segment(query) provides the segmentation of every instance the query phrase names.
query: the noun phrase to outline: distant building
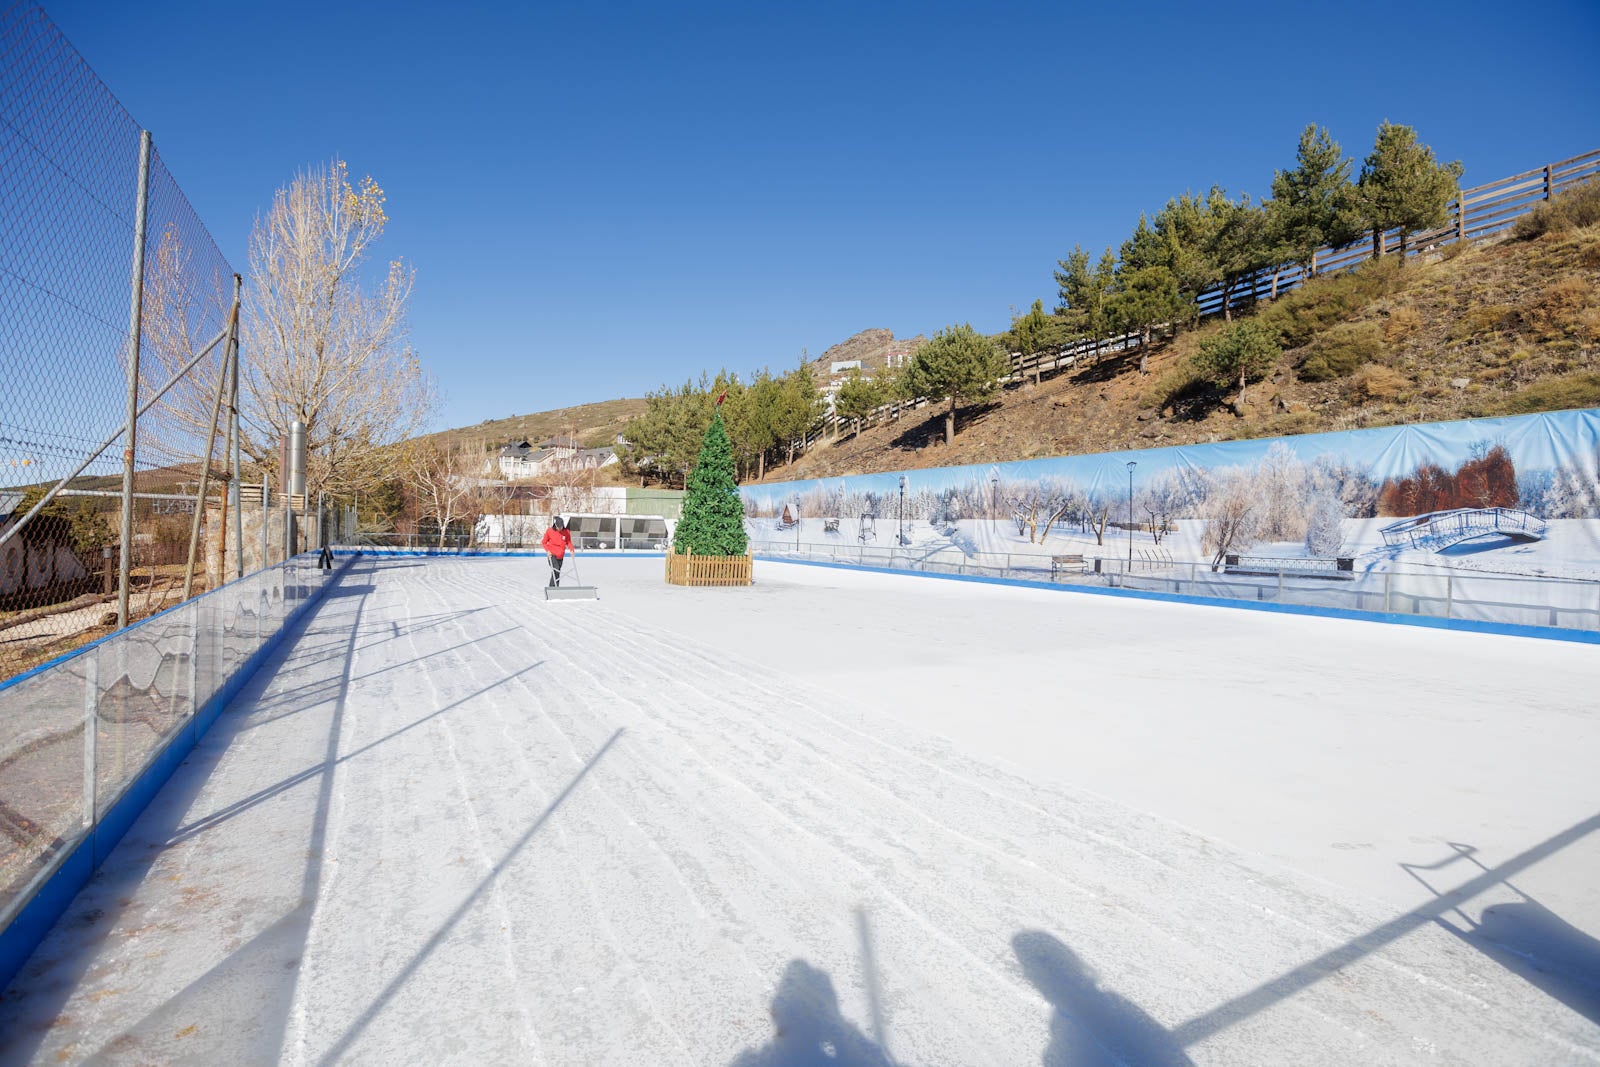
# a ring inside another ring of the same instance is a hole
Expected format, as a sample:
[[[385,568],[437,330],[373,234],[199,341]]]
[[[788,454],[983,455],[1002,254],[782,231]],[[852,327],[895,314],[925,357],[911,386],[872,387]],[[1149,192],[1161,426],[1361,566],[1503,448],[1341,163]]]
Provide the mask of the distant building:
[[[502,477],[513,480],[546,476],[558,473],[603,467],[618,461],[615,448],[609,446],[585,450],[574,437],[558,436],[535,448],[526,440],[509,444],[501,448],[497,457],[498,467]]]
[[[839,374],[847,372],[851,370],[863,370],[863,364],[861,360],[836,361],[832,362],[830,368],[830,374]]]

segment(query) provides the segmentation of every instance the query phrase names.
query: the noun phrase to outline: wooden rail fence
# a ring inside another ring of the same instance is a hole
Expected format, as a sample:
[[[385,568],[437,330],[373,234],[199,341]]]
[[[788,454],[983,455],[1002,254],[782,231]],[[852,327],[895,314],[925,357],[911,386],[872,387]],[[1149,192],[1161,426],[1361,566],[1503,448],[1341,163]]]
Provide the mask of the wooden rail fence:
[[[669,552],[666,557],[666,581],[670,584],[690,586],[747,586],[752,584],[752,557],[748,555],[740,556],[698,556],[688,553]]]
[[[1430,252],[1443,245],[1492,237],[1510,227],[1517,218],[1566,189],[1590,179],[1600,179],[1600,153],[1599,149],[1461,191],[1451,207],[1451,221],[1439,228],[1406,234],[1406,255],[1413,256]],[[1201,319],[1282,295],[1306,281],[1310,274],[1298,265],[1285,265],[1259,271],[1234,284],[1226,293],[1220,285],[1204,292],[1196,299]],[[1142,342],[1136,333],[1096,339],[1083,339],[1059,351],[1011,355],[1012,372],[1000,379],[1003,385],[1072,366],[1085,357],[1135,348]],[[1315,258],[1316,276],[1348,270],[1376,256],[1399,251],[1401,234],[1396,228],[1377,235],[1368,234],[1349,247],[1320,249]],[[829,413],[797,443],[797,455],[823,439],[840,437],[856,423]],[[859,420],[862,428],[928,404],[926,397],[910,401],[898,400],[881,406]]]

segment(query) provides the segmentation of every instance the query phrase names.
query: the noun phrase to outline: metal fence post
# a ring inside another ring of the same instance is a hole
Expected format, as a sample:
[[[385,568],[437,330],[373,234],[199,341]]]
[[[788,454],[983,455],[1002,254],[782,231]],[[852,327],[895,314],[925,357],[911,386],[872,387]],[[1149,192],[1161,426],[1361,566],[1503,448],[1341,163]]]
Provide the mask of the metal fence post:
[[[239,430],[239,349],[237,333],[235,333],[229,365],[230,384],[228,461],[230,468],[229,496],[232,507],[234,540],[236,547],[236,578],[243,578],[245,574],[243,540],[242,503],[240,495],[240,468],[241,436]],[[236,276],[236,285],[241,284]]]
[[[1446,575],[1447,583],[1446,612],[1445,617],[1448,619],[1452,617],[1453,609],[1453,577],[1448,571]]]
[[[131,287],[129,336],[127,360],[127,414],[125,431],[117,623],[119,630],[128,624],[129,592],[133,530],[133,500],[140,370],[139,369],[148,198],[152,139],[149,130],[142,130],[140,137],[139,169],[137,183]]]
[[[1280,569],[1277,575],[1277,602],[1282,603],[1284,595],[1284,571]]]
[[[1384,573],[1384,612],[1388,614],[1391,610],[1391,586],[1392,572],[1386,570]]]
[[[269,534],[270,520],[269,497],[269,484],[267,476],[263,471],[263,479],[261,487],[262,512],[261,535],[261,565],[259,569],[264,570],[269,564]]]

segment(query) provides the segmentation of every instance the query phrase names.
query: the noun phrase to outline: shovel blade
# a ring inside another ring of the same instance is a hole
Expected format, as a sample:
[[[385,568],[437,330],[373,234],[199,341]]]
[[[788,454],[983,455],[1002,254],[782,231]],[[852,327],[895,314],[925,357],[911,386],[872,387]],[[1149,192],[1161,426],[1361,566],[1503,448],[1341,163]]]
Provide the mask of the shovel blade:
[[[563,600],[598,600],[598,587],[586,586],[568,586],[566,587],[545,587],[545,597],[546,601]]]

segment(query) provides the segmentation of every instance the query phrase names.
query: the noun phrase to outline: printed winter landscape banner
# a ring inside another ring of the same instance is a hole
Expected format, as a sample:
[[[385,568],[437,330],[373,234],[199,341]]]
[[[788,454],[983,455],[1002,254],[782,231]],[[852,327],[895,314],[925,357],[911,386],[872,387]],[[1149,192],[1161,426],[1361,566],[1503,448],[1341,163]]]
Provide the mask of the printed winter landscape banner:
[[[1117,574],[1117,585],[1273,600],[1266,580],[1320,579],[1320,603],[1600,629],[1600,409],[1508,417],[749,486],[741,489],[755,550],[929,569],[1071,578]]]

